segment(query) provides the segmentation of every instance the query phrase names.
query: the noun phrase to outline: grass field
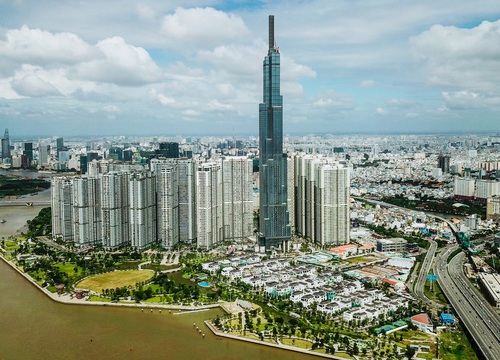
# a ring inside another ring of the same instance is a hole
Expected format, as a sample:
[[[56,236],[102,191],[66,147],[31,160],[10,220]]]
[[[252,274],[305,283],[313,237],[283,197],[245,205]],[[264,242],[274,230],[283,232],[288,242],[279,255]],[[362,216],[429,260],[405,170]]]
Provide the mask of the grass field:
[[[440,337],[439,358],[445,360],[474,359],[478,359],[468,340],[464,333],[460,331],[447,331],[442,333]]]
[[[150,270],[129,270],[125,271],[117,271],[101,274],[85,279],[77,284],[75,287],[87,289],[100,293],[104,289],[112,289],[130,286],[135,286],[136,283],[146,281],[150,279],[154,275],[154,271]]]

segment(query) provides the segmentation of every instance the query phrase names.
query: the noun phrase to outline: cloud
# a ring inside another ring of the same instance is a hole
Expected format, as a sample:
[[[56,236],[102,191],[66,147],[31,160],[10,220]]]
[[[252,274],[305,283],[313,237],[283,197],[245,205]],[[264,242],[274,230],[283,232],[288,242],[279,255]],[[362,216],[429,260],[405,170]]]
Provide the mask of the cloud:
[[[500,107],[500,97],[496,96],[488,96],[475,92],[467,90],[461,90],[463,91],[451,92],[442,92],[442,96],[445,102],[447,108],[453,110],[459,110],[474,109],[481,108]]]
[[[375,109],[375,113],[378,115],[384,116],[389,114],[387,110],[383,108],[379,107]]]
[[[123,38],[119,37],[115,37],[105,39],[97,43],[96,48],[99,49],[104,56],[97,59],[79,64],[75,71],[78,78],[94,81],[111,83],[129,86],[139,86],[160,81],[163,75],[162,71],[151,58],[149,54],[145,49],[127,44]]]
[[[313,107],[319,108],[323,108],[329,110],[349,110],[353,108],[353,98],[349,96],[344,95],[334,91],[328,91],[324,93],[312,103]]]
[[[375,82],[372,80],[363,80],[359,85],[359,87],[364,88],[369,88],[374,86]]]
[[[18,95],[26,97],[58,96],[63,94],[50,82],[50,74],[46,72],[41,68],[36,66],[24,65],[20,70],[16,72],[10,83],[11,87]]]
[[[427,81],[436,86],[465,88],[479,90],[499,90],[500,78],[500,31],[500,20],[494,22],[484,21],[476,27],[470,28],[460,28],[453,26],[434,25],[428,30],[410,39],[410,44],[418,61],[424,64]]]
[[[25,25],[18,29],[11,29],[6,32],[4,41],[0,41],[0,56],[14,60],[19,63],[26,63],[36,65],[53,66],[57,64],[73,64],[100,56],[95,48],[85,42],[76,35],[68,32],[57,33],[53,34],[48,31],[39,29],[31,29]]]
[[[198,7],[189,9],[178,7],[175,12],[164,17],[161,29],[169,46],[177,48],[198,48],[209,49],[220,45],[228,41],[234,41],[246,36],[249,32],[243,20],[238,16],[230,13],[226,13],[209,7],[203,8]]]

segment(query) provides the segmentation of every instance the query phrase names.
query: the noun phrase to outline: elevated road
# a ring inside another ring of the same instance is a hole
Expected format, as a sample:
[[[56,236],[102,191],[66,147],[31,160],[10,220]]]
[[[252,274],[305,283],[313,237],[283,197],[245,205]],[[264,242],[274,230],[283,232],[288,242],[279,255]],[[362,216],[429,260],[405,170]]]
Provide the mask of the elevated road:
[[[455,310],[463,324],[467,329],[483,354],[486,359],[491,360],[496,360],[500,359],[500,317],[487,302],[481,294],[477,291],[464,274],[463,267],[465,260],[465,255],[463,252],[456,255],[447,265],[447,259],[452,252],[459,248],[457,244],[446,248],[437,259],[437,263],[435,267],[435,271],[438,276],[438,282],[442,290]]]
[[[433,263],[437,247],[437,242],[430,240],[430,246],[422,263],[418,277],[415,283],[414,282],[413,290],[415,294],[423,303],[433,307],[441,307],[441,305],[429,299],[425,296],[424,289],[425,283],[427,279],[427,275],[429,272]]]

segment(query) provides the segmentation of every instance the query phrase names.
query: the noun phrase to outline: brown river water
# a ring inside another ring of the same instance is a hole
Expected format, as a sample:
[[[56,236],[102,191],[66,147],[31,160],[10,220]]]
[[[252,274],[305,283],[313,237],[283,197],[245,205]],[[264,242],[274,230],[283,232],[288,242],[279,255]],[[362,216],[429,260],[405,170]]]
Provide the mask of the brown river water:
[[[213,318],[223,311],[218,309],[178,315],[174,315],[166,310],[151,312],[133,308],[74,305],[67,305],[54,302],[0,259],[0,360],[47,359],[191,359],[215,360],[234,359],[271,359],[276,360],[321,359],[315,356],[287,351],[225,338],[216,338],[203,323],[203,320]],[[34,217],[35,207],[15,207],[5,206],[0,208],[0,215],[9,220],[0,231],[1,237],[20,232],[13,228]],[[205,339],[194,329],[193,323],[201,327],[205,335]]]

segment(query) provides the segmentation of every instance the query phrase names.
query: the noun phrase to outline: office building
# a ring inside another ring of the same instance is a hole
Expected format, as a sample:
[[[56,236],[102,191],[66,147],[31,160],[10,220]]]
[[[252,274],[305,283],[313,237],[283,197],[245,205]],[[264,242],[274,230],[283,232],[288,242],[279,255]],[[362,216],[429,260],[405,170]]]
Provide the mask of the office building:
[[[259,245],[265,247],[266,251],[276,248],[286,251],[290,234],[289,215],[287,207],[288,196],[287,191],[287,156],[283,152],[283,101],[280,91],[280,53],[274,38],[274,17],[272,14],[269,18],[269,44],[268,53],[263,62],[263,102],[259,104],[259,177],[260,205],[259,228]]]
[[[29,168],[32,166],[33,160],[33,145],[31,142],[28,142],[24,143],[24,149],[23,153],[24,157],[23,162],[23,168]]]
[[[159,145],[159,149],[155,150],[155,154],[157,157],[172,158],[179,158],[179,143],[175,142],[160,142]]]
[[[48,165],[48,148],[47,144],[43,142],[39,142],[38,147],[38,168],[42,168]]]
[[[437,167],[441,169],[443,174],[449,173],[450,171],[450,156],[446,155],[439,155],[438,158],[438,165]]]
[[[10,142],[8,129],[5,129],[4,136],[2,139],[1,143],[2,145],[2,158],[4,163],[9,163],[10,161],[11,156],[10,147]]]
[[[393,238],[389,239],[381,239],[377,240],[376,246],[376,250],[382,252],[401,252],[405,250],[407,243],[408,242],[404,239],[400,238]]]

